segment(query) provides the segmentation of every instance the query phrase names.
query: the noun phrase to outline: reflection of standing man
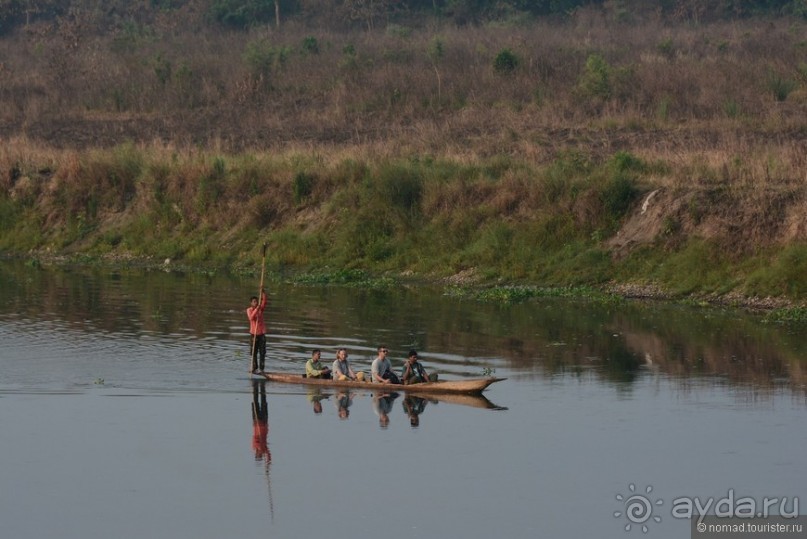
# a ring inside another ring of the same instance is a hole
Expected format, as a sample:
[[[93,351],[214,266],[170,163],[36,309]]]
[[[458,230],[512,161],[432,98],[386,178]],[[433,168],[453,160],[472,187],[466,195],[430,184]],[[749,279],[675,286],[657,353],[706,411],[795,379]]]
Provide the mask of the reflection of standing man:
[[[252,445],[254,452],[256,462],[264,462],[264,470],[267,482],[270,513],[273,520],[274,512],[270,476],[271,454],[268,447],[268,411],[266,395],[266,379],[253,379],[253,397],[252,410],[253,430]]]
[[[260,298],[253,296],[250,300],[250,306],[245,310],[250,323],[251,371],[254,374],[259,374],[263,372],[265,367],[266,349],[266,345],[264,315],[267,299],[265,291],[261,287]],[[258,357],[261,359],[258,364]]]
[[[253,380],[253,400],[252,407],[253,429],[252,447],[255,453],[255,461],[265,460],[268,464],[271,460],[271,455],[268,446],[268,415],[266,395],[266,380]]]

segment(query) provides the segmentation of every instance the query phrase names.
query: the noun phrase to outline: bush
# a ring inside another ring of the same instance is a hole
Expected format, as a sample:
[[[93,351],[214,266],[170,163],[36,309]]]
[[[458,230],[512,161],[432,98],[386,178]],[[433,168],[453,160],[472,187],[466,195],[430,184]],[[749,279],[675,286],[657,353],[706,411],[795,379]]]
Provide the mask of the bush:
[[[224,186],[227,174],[226,161],[221,157],[215,157],[209,172],[200,178],[197,191],[197,198],[198,210],[201,212],[216,204],[218,200],[224,192]]]
[[[378,174],[379,194],[388,204],[407,213],[414,213],[419,207],[423,192],[423,181],[418,171],[403,165],[387,165],[382,167]]]
[[[637,172],[641,172],[645,170],[646,166],[643,161],[630,153],[623,151],[619,151],[611,157],[608,164],[611,170],[617,173],[630,171]]]
[[[769,90],[776,101],[781,102],[785,101],[792,92],[798,87],[798,83],[793,80],[784,77],[771,71],[768,76],[767,85]]]
[[[634,180],[625,174],[619,173],[611,177],[604,186],[600,194],[600,197],[604,208],[612,218],[618,219],[624,215],[638,195],[639,191],[635,184]]]
[[[268,79],[274,69],[283,65],[287,59],[290,51],[284,47],[275,47],[266,39],[260,39],[248,43],[243,55],[243,59],[253,77],[257,79]]]
[[[667,38],[658,43],[657,48],[658,52],[668,60],[672,61],[676,57],[677,51],[674,43],[671,38]]]
[[[578,86],[584,96],[591,98],[597,98],[605,100],[609,99],[612,94],[612,85],[611,80],[612,68],[600,54],[592,54],[587,57],[584,71],[579,80]]]
[[[316,38],[312,36],[306,36],[302,42],[302,49],[305,53],[310,54],[318,54],[320,51],[319,44]]]
[[[807,265],[807,246],[799,245],[792,245],[784,248],[776,254],[772,254],[768,262],[749,277],[748,293],[764,296],[768,295],[779,296],[783,295],[798,299],[807,298],[807,274],[804,270]]]
[[[295,176],[292,183],[292,187],[294,202],[298,205],[305,201],[312,193],[316,178],[312,175],[305,172],[298,172]]]
[[[497,53],[493,63],[494,72],[500,75],[510,75],[516,70],[519,64],[519,58],[510,49],[506,48]]]

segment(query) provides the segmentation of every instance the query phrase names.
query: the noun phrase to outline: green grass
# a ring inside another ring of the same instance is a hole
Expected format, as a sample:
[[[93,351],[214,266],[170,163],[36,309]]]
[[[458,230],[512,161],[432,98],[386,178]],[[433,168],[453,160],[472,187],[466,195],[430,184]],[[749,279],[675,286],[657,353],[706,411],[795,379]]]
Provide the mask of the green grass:
[[[34,205],[27,197],[2,196],[0,207],[0,249],[15,254],[41,251],[156,260],[170,259],[178,264],[249,271],[259,264],[258,247],[268,241],[268,269],[281,275],[296,274],[299,283],[389,286],[391,274],[439,279],[470,270],[485,291],[477,299],[508,302],[573,291],[587,297],[611,282],[651,282],[679,297],[739,292],[751,296],[807,297],[807,246],[794,244],[774,249],[740,252],[720,242],[683,236],[678,221],[672,220],[658,240],[616,258],[606,245],[656,176],[673,173],[665,163],[649,163],[625,151],[597,160],[577,152],[563,152],[546,165],[529,164],[508,155],[465,161],[419,156],[400,158],[344,158],[328,164],[319,156],[303,154],[269,155],[167,154],[126,145],[104,152],[97,149],[68,164],[49,163],[47,177],[33,179],[43,184]],[[724,199],[707,193],[698,201],[697,216],[700,221]],[[705,177],[715,172],[700,164]],[[489,286],[521,282],[524,286]]]
[[[807,307],[794,307],[792,308],[784,308],[773,310],[765,316],[765,320],[769,322],[780,323],[792,323],[803,324],[807,323]]]

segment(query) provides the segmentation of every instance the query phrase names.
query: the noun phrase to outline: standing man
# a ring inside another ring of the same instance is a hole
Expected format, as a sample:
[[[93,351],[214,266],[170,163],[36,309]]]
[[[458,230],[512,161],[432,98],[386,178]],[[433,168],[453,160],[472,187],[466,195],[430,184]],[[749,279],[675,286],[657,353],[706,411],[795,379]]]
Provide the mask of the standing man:
[[[250,324],[251,367],[252,374],[262,374],[265,367],[266,345],[264,315],[267,299],[265,291],[261,286],[261,296],[260,300],[255,296],[251,297],[250,302],[250,306],[245,310]]]
[[[381,345],[378,349],[378,355],[371,365],[371,376],[372,382],[388,384],[400,384],[400,381],[396,374],[392,371],[391,364],[387,357],[388,351],[387,347]]]

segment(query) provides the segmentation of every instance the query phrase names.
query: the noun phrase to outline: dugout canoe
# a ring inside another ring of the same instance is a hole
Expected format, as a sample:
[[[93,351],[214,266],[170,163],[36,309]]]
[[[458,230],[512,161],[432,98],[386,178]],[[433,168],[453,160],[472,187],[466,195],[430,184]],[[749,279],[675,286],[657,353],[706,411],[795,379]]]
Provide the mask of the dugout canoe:
[[[433,382],[405,385],[399,384],[393,385],[370,382],[327,380],[329,379],[308,378],[298,374],[294,374],[271,372],[267,372],[262,374],[268,380],[274,382],[299,384],[303,385],[339,388],[349,388],[369,390],[381,390],[422,394],[479,394],[493,383],[504,380],[504,378],[488,377],[454,380],[441,380]]]

